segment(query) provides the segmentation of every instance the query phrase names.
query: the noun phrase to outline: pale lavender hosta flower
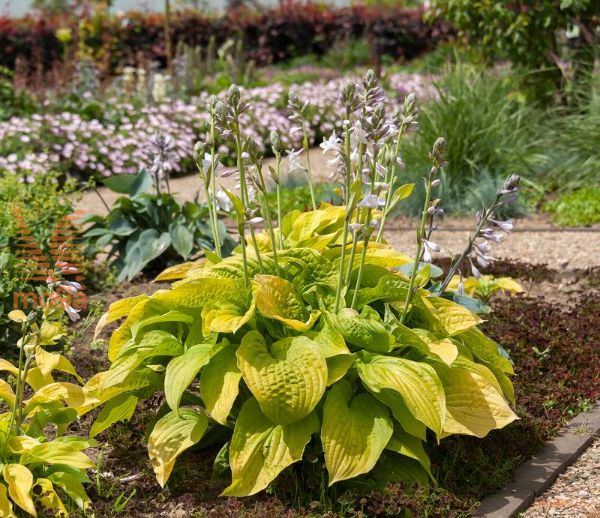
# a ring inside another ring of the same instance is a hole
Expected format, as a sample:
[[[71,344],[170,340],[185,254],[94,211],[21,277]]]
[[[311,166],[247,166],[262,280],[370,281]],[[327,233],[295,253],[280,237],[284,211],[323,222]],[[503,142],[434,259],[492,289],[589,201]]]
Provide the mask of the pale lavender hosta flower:
[[[287,155],[288,171],[291,173],[297,171],[305,171],[306,167],[302,164],[300,160],[300,156],[302,153],[302,149],[295,150],[297,151],[292,150],[288,150]]]
[[[376,194],[372,193],[365,194],[357,206],[359,208],[373,209],[377,209],[383,207],[386,203],[385,199],[380,197]]]
[[[215,199],[218,209],[222,210],[226,212],[231,212],[233,208],[233,204],[230,199],[220,186],[214,195]]]
[[[429,240],[424,239],[422,240],[423,246],[423,254],[422,258],[423,262],[428,263],[432,262],[432,253],[440,252],[441,248],[438,244],[433,242]]]
[[[360,223],[350,223],[348,227],[350,231],[354,234],[357,234],[361,232],[364,228],[364,224]]]

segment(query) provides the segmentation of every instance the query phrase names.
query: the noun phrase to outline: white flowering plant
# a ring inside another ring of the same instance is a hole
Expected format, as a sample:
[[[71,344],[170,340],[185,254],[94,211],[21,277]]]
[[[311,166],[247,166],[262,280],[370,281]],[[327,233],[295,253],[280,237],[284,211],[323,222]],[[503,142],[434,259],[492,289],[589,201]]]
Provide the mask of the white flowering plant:
[[[368,489],[404,479],[426,485],[433,479],[424,443],[458,433],[481,437],[514,421],[513,367],[504,349],[478,329],[485,306],[464,294],[448,291],[440,269],[429,263],[438,246],[431,239],[433,217],[440,212],[440,201],[433,198],[444,163],[445,140],[437,140],[430,155],[431,173],[425,180],[428,194],[418,232],[418,253],[413,259],[385,243],[384,228],[390,211],[412,193],[413,184],[395,185],[405,134],[415,128],[416,99],[411,94],[393,114],[387,111],[385,95],[372,71],[359,83],[344,84],[340,98],[344,111],[340,134],[334,133],[321,146],[332,157],[342,206],[323,203],[309,212],[293,211],[272,220],[266,202],[267,183],[279,183],[279,164],[286,145],[275,131],[270,138],[276,166],[265,170],[260,147],[243,133],[243,116],[250,108],[237,87],[231,87],[225,100],[215,102],[211,113],[214,129],[236,149],[238,185],[236,192],[226,189],[242,242],[229,258],[212,256],[166,269],[158,279],[176,281],[171,288],[114,302],[98,324],[97,333],[110,323],[125,318],[109,342],[110,369],[91,378],[85,392],[105,405],[94,423],[95,433],[132,416],[140,400],[161,391],[165,399],[148,437],[148,454],[159,484],[165,486],[178,456],[193,445],[220,444],[219,466],[225,465],[230,481],[222,495],[249,496],[267,488],[291,464],[320,462],[331,486],[354,480]],[[514,179],[503,190],[498,200],[513,195]],[[477,236],[497,236],[478,225]],[[490,220],[486,210],[479,222]],[[473,239],[465,256],[473,253]]]

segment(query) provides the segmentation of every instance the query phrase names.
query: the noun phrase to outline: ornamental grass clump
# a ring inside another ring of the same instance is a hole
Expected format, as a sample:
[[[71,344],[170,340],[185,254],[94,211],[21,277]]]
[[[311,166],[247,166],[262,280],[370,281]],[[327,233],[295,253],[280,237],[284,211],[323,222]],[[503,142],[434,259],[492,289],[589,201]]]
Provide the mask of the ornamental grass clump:
[[[439,183],[438,172],[445,165],[445,140],[437,140],[430,155],[431,173],[427,181],[428,200],[418,232],[419,252],[414,260],[385,243],[383,229],[387,214],[412,192],[412,184],[395,187],[395,172],[404,165],[400,157],[403,136],[414,127],[415,98],[408,96],[398,114],[387,114],[384,93],[371,71],[360,84],[347,83],[340,92],[345,111],[341,135],[334,133],[322,145],[335,165],[341,207],[323,203],[314,211],[294,210],[273,221],[266,205],[266,184],[279,184],[279,163],[285,147],[276,132],[271,137],[277,165],[266,171],[256,142],[244,136],[241,116],[249,107],[235,86],[211,113],[218,133],[236,147],[238,184],[236,192],[226,190],[242,241],[231,257],[210,256],[167,269],[158,279],[176,281],[171,288],[114,302],[98,324],[97,332],[116,320],[126,318],[110,338],[108,354],[112,367],[88,381],[87,395],[105,403],[93,426],[94,434],[132,416],[140,400],[164,391],[164,401],[148,437],[148,453],[159,484],[165,486],[178,456],[193,445],[220,445],[219,466],[225,458],[231,482],[222,495],[249,496],[266,488],[288,467],[297,462],[321,462],[330,485],[354,479],[367,489],[402,480],[426,485],[433,479],[423,442],[440,440],[453,433],[481,437],[518,419],[513,410],[512,365],[503,348],[478,330],[484,305],[466,296],[442,289],[441,271],[427,262],[435,248],[425,224],[440,205],[430,195]]]

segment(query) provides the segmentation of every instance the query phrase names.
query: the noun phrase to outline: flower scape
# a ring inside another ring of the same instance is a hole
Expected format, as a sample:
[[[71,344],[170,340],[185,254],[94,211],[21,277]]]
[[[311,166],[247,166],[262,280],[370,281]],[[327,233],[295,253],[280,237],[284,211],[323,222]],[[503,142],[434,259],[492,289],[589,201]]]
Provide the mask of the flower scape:
[[[386,244],[384,231],[388,215],[412,193],[414,184],[396,185],[403,142],[416,125],[416,97],[410,94],[398,105],[389,102],[374,73],[368,72],[362,80],[338,85],[338,121],[332,121],[322,147],[335,165],[340,206],[323,203],[306,212],[295,210],[283,215],[278,200],[277,221],[272,220],[266,198],[268,186],[280,187],[280,164],[289,146],[300,145],[314,123],[305,109],[306,95],[290,98],[291,119],[271,127],[267,138],[249,133],[245,123],[257,105],[235,86],[209,102],[207,138],[194,146],[194,155],[209,202],[210,225],[215,228],[218,210],[230,209],[242,241],[229,257],[222,253],[217,237],[214,250],[201,259],[168,268],[156,280],[173,281],[172,288],[115,301],[97,324],[96,335],[109,324],[124,319],[110,337],[108,353],[111,368],[92,377],[83,388],[86,406],[79,413],[101,406],[91,430],[92,438],[117,422],[130,420],[140,402],[164,392],[164,401],[148,431],[148,453],[158,483],[165,487],[178,457],[190,448],[221,447],[216,459],[230,475],[230,482],[221,495],[245,497],[266,489],[290,464],[308,462],[324,466],[325,485],[355,483],[364,488],[380,488],[391,482],[435,484],[424,445],[457,433],[481,438],[515,420],[512,363],[504,349],[479,329],[488,307],[467,295],[455,281],[462,265],[456,261],[447,277],[429,261],[439,247],[432,239],[441,202],[434,196],[445,161],[446,142],[438,138],[430,152],[431,171],[425,181],[426,198],[417,234],[418,253],[412,258]],[[472,273],[478,275],[477,265],[492,262],[489,243],[497,242],[511,225],[494,217],[494,209],[514,200],[520,179],[512,175],[498,192],[493,205],[479,213],[477,227],[461,257],[470,262]],[[238,187],[234,193],[217,184],[225,169],[219,163],[219,139],[235,152]],[[267,144],[275,158],[275,167],[262,166]],[[296,145],[282,129],[293,127]],[[310,181],[310,165],[305,170]]]

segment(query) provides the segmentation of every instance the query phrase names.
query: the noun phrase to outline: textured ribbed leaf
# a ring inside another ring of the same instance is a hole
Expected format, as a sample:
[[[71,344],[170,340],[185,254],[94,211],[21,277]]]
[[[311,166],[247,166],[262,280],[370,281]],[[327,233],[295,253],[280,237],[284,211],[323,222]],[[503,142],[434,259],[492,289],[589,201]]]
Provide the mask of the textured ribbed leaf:
[[[327,381],[327,365],[323,354],[316,343],[304,336],[284,339],[274,343],[269,350],[265,339],[257,332],[253,331],[245,335],[237,352],[238,364],[244,380],[259,403],[264,414],[275,424],[290,424],[306,417],[315,407],[320,400],[325,390]]]
[[[431,333],[422,329],[411,330],[420,337],[426,346],[426,354],[435,358],[438,358],[448,365],[451,365],[456,359],[458,355],[458,349],[457,347],[450,338],[437,338]]]
[[[280,277],[269,275],[257,275],[254,279],[254,285],[257,309],[264,317],[274,319],[295,330],[303,333],[312,327],[319,315],[319,311],[314,311],[309,314],[305,307],[304,303],[293,287],[292,283]]]
[[[326,322],[320,332],[314,336],[314,340],[319,346],[326,359],[328,372],[327,386],[331,385],[343,377],[354,362],[354,358],[346,345],[344,338],[337,330]]]
[[[394,338],[387,330],[385,326],[374,310],[365,305],[360,315],[354,310],[349,308],[345,308],[339,311],[337,315],[330,314],[329,317],[335,329],[340,332],[343,337],[350,345],[375,352],[391,352],[394,341]]]
[[[231,346],[225,346],[216,353],[202,370],[200,378],[200,392],[208,413],[213,419],[221,424],[225,424],[235,400],[239,392],[239,384],[242,376],[237,364],[237,359],[235,349]]]
[[[187,408],[180,408],[179,413],[171,412],[162,417],[155,425],[148,439],[148,449],[150,460],[158,482],[163,488],[167,481],[174,466],[177,456],[200,440],[205,433],[208,423],[207,415]]]
[[[447,367],[440,365],[436,365],[436,370],[444,386],[446,398],[447,417],[443,427],[444,436],[456,433],[484,437],[493,429],[502,428],[518,418],[498,391],[492,384],[478,373],[463,368]]]
[[[76,477],[75,472],[56,471],[45,477],[49,480],[56,486],[60,487],[76,504],[80,509],[85,510],[88,508],[91,503],[82,484],[82,480],[87,481],[85,473],[83,477]]]
[[[176,412],[178,411],[180,401],[183,394],[203,367],[208,364],[213,346],[212,344],[199,344],[190,348],[182,355],[172,359],[167,366],[165,376],[164,386],[165,392],[165,398],[170,408]]]
[[[372,287],[363,288],[358,291],[356,307],[360,309],[365,305],[378,300],[405,300],[408,288],[408,284],[404,278],[394,275],[388,275],[380,278],[376,286]]]
[[[339,481],[349,479],[370,471],[378,460],[383,450],[389,441],[393,431],[393,424],[386,407],[369,394],[360,394],[352,398],[351,386],[345,381],[341,381],[332,386],[328,394],[323,413],[323,424],[321,432],[321,438],[325,455],[325,460],[329,476],[329,485]]]
[[[222,492],[222,496],[248,496],[264,489],[283,469],[302,458],[303,451],[312,434],[318,432],[320,423],[314,412],[299,421],[289,425],[275,425],[262,413],[258,402],[254,399],[249,399],[244,404],[237,419],[229,450],[229,457],[232,474],[232,484]]]
[[[110,305],[108,311],[102,315],[95,328],[94,338],[95,340],[105,326],[110,323],[128,315],[131,311],[138,303],[148,299],[147,294],[142,294],[137,296],[123,299],[115,302]]]
[[[476,358],[500,369],[504,372],[510,374],[514,373],[512,363],[502,355],[500,347],[497,343],[486,336],[478,328],[473,328],[459,334],[455,337],[469,348],[472,353]]]
[[[94,466],[94,464],[87,455],[77,450],[75,446],[55,441],[39,444],[28,450],[27,453],[22,455],[20,462],[25,465],[34,463],[59,464],[70,466],[79,469],[88,469]]]
[[[401,358],[373,354],[359,351],[356,363],[359,375],[366,388],[377,394],[385,393],[385,403],[393,409],[396,400],[400,398],[416,419],[420,421],[440,436],[446,415],[444,389],[435,371],[430,365]]]

